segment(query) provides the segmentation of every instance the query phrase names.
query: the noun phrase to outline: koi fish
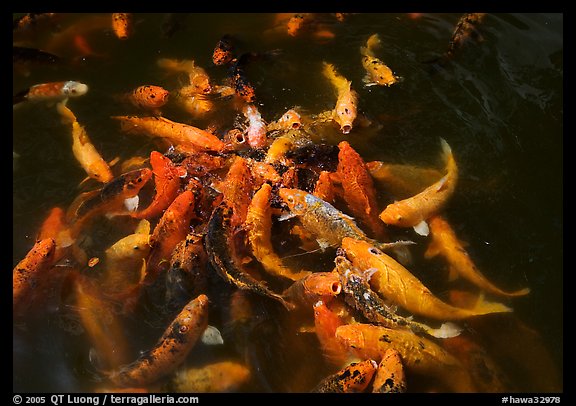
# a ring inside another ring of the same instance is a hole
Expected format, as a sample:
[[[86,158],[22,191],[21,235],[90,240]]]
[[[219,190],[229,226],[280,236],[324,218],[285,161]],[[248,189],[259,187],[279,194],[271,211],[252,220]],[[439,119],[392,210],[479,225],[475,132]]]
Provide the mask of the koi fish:
[[[341,141],[338,145],[339,151],[337,173],[340,177],[343,193],[343,197],[347,204],[353,216],[359,219],[361,223],[367,226],[375,238],[383,238],[385,234],[384,226],[378,217],[379,211],[376,196],[376,191],[370,174],[366,168],[364,161],[361,156],[357,153],[347,141]]]
[[[336,196],[336,188],[332,182],[330,172],[326,171],[321,171],[319,175],[313,190],[312,194],[328,203],[332,204],[335,200]]]
[[[403,199],[415,195],[439,180],[443,177],[442,172],[434,168],[422,167],[404,164],[391,164],[380,161],[366,162],[366,167],[374,180],[378,182],[394,196]]]
[[[251,53],[244,53],[233,61],[230,71],[230,78],[231,84],[235,91],[236,95],[240,97],[245,103],[256,103],[256,93],[253,85],[246,76],[244,67],[249,60],[253,59],[255,55]]]
[[[112,13],[112,27],[113,31],[117,38],[124,40],[128,39],[132,35],[133,31],[133,20],[132,13]]]
[[[189,86],[186,86],[186,93],[201,94],[207,94],[211,93],[213,89],[210,78],[205,69],[200,66],[196,65],[195,61],[190,59],[179,60],[170,58],[162,58],[157,61],[157,65],[161,68],[173,72],[182,72],[188,74]]]
[[[108,163],[105,161],[92,143],[84,127],[78,121],[75,115],[66,105],[65,101],[57,104],[57,110],[62,117],[64,122],[71,126],[72,146],[72,150],[75,157],[90,178],[94,179],[99,182],[106,183],[110,182],[114,177]]]
[[[233,361],[220,361],[195,368],[179,369],[168,385],[169,391],[179,393],[221,393],[236,392],[251,379],[251,370],[243,364]]]
[[[227,202],[232,209],[232,214],[231,223],[233,229],[244,224],[250,204],[254,187],[252,175],[246,159],[240,156],[235,156],[225,178],[219,188],[223,194],[223,200]]]
[[[102,298],[101,293],[89,279],[78,273],[74,275],[74,292],[75,304],[74,308],[77,312],[91,344],[96,350],[99,361],[103,363],[104,368],[114,369],[128,362],[127,356],[129,348],[127,338],[124,332],[124,328],[117,315],[112,308],[111,304]]]
[[[134,386],[139,387],[149,385],[175,370],[186,358],[208,325],[208,307],[209,301],[206,295],[200,294],[186,305],[169,325],[154,347],[145,353],[132,363],[106,373],[107,377],[115,384],[124,387]]]
[[[272,185],[280,184],[282,177],[278,173],[274,165],[266,162],[258,161],[248,158],[248,163],[253,175],[255,189],[260,188],[264,183],[268,183]]]
[[[41,102],[46,101],[53,102],[57,102],[65,100],[71,97],[78,97],[87,93],[89,89],[87,85],[83,83],[75,81],[62,81],[60,82],[52,82],[34,85],[16,94],[13,98],[13,105],[26,101]]]
[[[212,98],[203,93],[198,93],[197,89],[191,85],[183,87],[176,91],[175,100],[179,106],[193,117],[195,118],[199,118],[203,117],[215,109],[215,104]]]
[[[397,350],[390,348],[385,352],[374,376],[374,380],[372,386],[372,393],[405,393],[407,390],[407,383],[403,365],[400,354]]]
[[[124,203],[127,199],[134,198],[140,191],[152,176],[152,170],[148,168],[142,168],[124,173],[107,183],[100,189],[84,193],[80,195],[72,202],[67,211],[66,216],[67,220],[71,225],[71,229],[70,233],[73,238],[77,236],[85,224],[95,216],[107,212],[123,211]]]
[[[280,188],[278,194],[290,210],[291,214],[297,216],[306,230],[315,235],[319,245],[324,249],[328,247],[340,247],[343,237],[351,237],[368,241],[384,249],[394,248],[409,243],[401,241],[389,243],[382,243],[368,238],[362,230],[357,225],[351,217],[343,213],[330,204],[315,196],[300,189],[286,188]]]
[[[342,247],[353,264],[361,270],[375,270],[369,281],[371,287],[383,297],[400,306],[413,314],[440,320],[461,320],[476,316],[492,313],[509,312],[513,310],[501,304],[481,301],[472,309],[466,309],[452,306],[440,300],[417,278],[398,262],[366,241],[350,238],[342,238]]]
[[[22,312],[41,294],[42,284],[49,278],[48,274],[54,263],[54,259],[56,244],[55,240],[50,237],[45,239],[36,241],[34,245],[20,262],[13,268],[13,307],[14,313],[18,313]]]
[[[237,260],[230,252],[231,224],[232,210],[227,204],[223,202],[215,208],[208,223],[205,241],[205,247],[211,264],[218,274],[226,281],[236,286],[237,288],[250,291],[273,299],[280,302],[285,308],[289,310],[295,306],[287,302],[282,296],[272,291],[261,281],[256,280],[249,274],[243,271]]]
[[[458,178],[458,168],[450,147],[446,141],[441,139],[442,150],[446,164],[446,170],[447,174],[438,181],[425,189],[421,192],[413,196],[390,204],[380,213],[379,217],[384,223],[400,227],[413,227],[418,234],[424,235],[428,235],[429,231],[426,220],[443,209],[453,194],[455,190]]]
[[[271,240],[272,218],[270,203],[272,195],[272,186],[267,183],[263,183],[259,190],[253,196],[247,211],[244,227],[248,233],[248,240],[252,249],[252,254],[264,268],[270,274],[295,281],[311,273],[307,271],[294,272],[286,266],[274,251]]]
[[[309,307],[311,307],[319,301],[324,303],[328,303],[334,298],[339,295],[342,290],[342,285],[338,274],[334,272],[308,272],[307,274],[296,280],[283,292],[283,296],[290,300],[291,302],[300,304]]]
[[[212,133],[193,126],[177,122],[161,117],[114,116],[113,119],[120,121],[121,130],[128,133],[135,134],[141,134],[156,137],[164,138],[175,144],[183,144],[205,151],[222,152],[225,147],[225,143]]]
[[[189,232],[190,222],[194,215],[195,203],[194,193],[190,190],[185,190],[175,198],[166,210],[158,222],[151,235],[150,242],[152,246],[148,260],[148,266],[146,272],[146,283],[152,283],[157,277],[160,271],[168,267],[171,254],[178,243],[184,239]]]
[[[227,64],[231,62],[234,58],[234,46],[231,35],[225,34],[218,41],[213,51],[212,58],[213,63],[218,66]]]
[[[66,253],[68,249],[74,242],[70,234],[70,229],[67,223],[65,212],[61,207],[56,206],[51,209],[40,227],[36,240],[43,240],[47,238],[53,238],[56,243],[54,258],[55,263],[59,261]]]
[[[433,341],[415,334],[409,330],[397,329],[391,329],[386,327],[360,323],[338,326],[335,334],[337,339],[341,341],[349,350],[353,354],[362,359],[372,359],[381,361],[388,350],[393,349],[399,353],[403,362],[409,373],[434,377],[440,380],[446,387],[455,392],[474,392],[475,388],[468,371],[464,367],[457,359]]]
[[[530,289],[526,288],[512,292],[506,292],[496,286],[485,277],[476,266],[457,237],[454,231],[448,222],[440,215],[435,215],[428,219],[428,224],[430,228],[431,241],[425,253],[425,258],[430,258],[439,255],[445,258],[450,268],[451,280],[459,276],[471,282],[478,287],[488,293],[505,297],[515,297],[529,294]]]
[[[153,172],[156,192],[152,201],[145,209],[131,213],[132,217],[141,219],[159,216],[172,202],[177,197],[180,184],[181,177],[185,176],[187,172],[182,166],[175,165],[169,158],[157,151],[150,152],[150,163]]]
[[[464,45],[472,40],[480,41],[482,37],[478,30],[478,25],[481,24],[487,13],[465,13],[458,21],[456,26],[450,39],[448,49],[444,55],[444,58],[452,58]]]
[[[374,51],[381,46],[381,41],[377,33],[371,35],[368,39],[365,46],[360,46],[360,53],[362,56],[362,65],[367,73],[363,80],[366,86],[380,85],[381,86],[390,86],[398,82],[401,78],[395,75],[391,69],[386,64],[376,57]]]
[[[335,108],[332,114],[332,118],[338,123],[343,134],[348,134],[352,130],[354,122],[357,116],[358,95],[356,91],[351,88],[351,82],[337,72],[333,64],[323,62],[323,74],[330,82],[337,92],[337,99]]]
[[[345,324],[341,317],[330,309],[324,301],[320,300],[313,305],[315,333],[318,339],[325,360],[332,366],[340,367],[346,363],[349,357],[347,348],[341,341],[337,339],[335,335],[337,328]]]
[[[314,393],[356,393],[363,392],[369,385],[379,365],[372,359],[368,359],[360,362],[354,362],[343,368],[337,372],[326,377],[310,391]]]
[[[267,131],[288,130],[299,130],[302,126],[302,118],[300,114],[294,109],[290,109],[284,113],[277,121],[269,123],[267,126]]]
[[[266,146],[267,142],[267,126],[256,106],[252,104],[247,104],[242,111],[248,122],[248,126],[246,130],[246,139],[249,145],[253,148],[262,148]]]
[[[336,270],[340,276],[342,288],[346,298],[346,302],[359,311],[365,316],[368,321],[391,328],[402,328],[409,329],[415,333],[424,334],[439,338],[445,338],[460,335],[461,329],[451,323],[445,323],[438,329],[434,329],[425,324],[417,322],[397,314],[395,310],[388,305],[371,288],[369,284],[360,273],[361,271],[353,266],[349,260],[343,256],[339,255],[335,257]]]
[[[158,109],[165,105],[169,99],[170,92],[162,87],[154,85],[143,85],[137,87],[126,95],[126,98],[136,107],[155,112],[159,111]]]

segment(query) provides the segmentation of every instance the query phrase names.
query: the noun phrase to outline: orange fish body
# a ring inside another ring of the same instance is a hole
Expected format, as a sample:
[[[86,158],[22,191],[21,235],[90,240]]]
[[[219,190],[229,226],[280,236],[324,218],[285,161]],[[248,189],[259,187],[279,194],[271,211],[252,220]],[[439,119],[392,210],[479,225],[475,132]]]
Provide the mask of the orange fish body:
[[[379,212],[376,196],[376,191],[370,174],[366,168],[364,161],[360,155],[353,149],[347,141],[343,141],[338,144],[339,149],[337,173],[340,174],[343,196],[349,207],[353,216],[357,218],[369,228],[374,238],[380,239],[385,236],[384,226],[378,217]]]
[[[186,190],[177,196],[164,213],[158,222],[151,236],[151,243],[152,247],[148,261],[148,266],[146,276],[146,280],[150,283],[155,280],[159,272],[168,267],[171,254],[177,244],[185,238],[189,231],[190,221],[194,215],[195,201],[193,191]]]
[[[47,238],[42,240],[38,240],[22,260],[17,264],[13,270],[13,307],[14,313],[19,313],[23,311],[42,294],[42,286],[49,277],[48,274],[54,262],[56,243],[54,239]]]
[[[185,144],[199,149],[203,151],[223,152],[225,145],[217,136],[209,132],[190,125],[172,121],[162,117],[113,116],[113,118],[120,121],[121,129],[127,133],[142,134],[154,137],[164,138],[175,144]]]
[[[144,354],[137,360],[132,363],[119,368],[109,373],[108,377],[114,384],[125,387],[141,387],[151,384],[176,369],[186,358],[208,325],[208,296],[201,294],[186,305],[171,323],[153,348]]]
[[[285,265],[275,252],[271,242],[272,214],[270,204],[270,200],[272,196],[272,186],[267,183],[263,183],[259,190],[254,194],[248,208],[245,223],[245,227],[248,232],[248,239],[254,256],[270,274],[295,281],[309,274],[309,272],[294,272]]]
[[[318,393],[359,393],[364,391],[370,384],[377,369],[377,363],[371,359],[358,362],[354,362],[322,380],[311,392]]]
[[[345,134],[348,134],[352,129],[357,116],[358,96],[357,92],[351,88],[351,82],[349,81],[338,73],[333,65],[325,62],[323,62],[323,73],[325,77],[329,79],[332,85],[336,89],[337,95],[337,99],[335,108],[333,112],[333,118],[340,126],[341,131]]]
[[[252,375],[250,369],[243,364],[232,361],[220,361],[199,367],[183,369],[178,371],[170,383],[170,389],[177,393],[223,393],[236,392],[245,384],[249,381]]]
[[[326,171],[321,171],[320,173],[312,194],[317,197],[331,204],[334,204],[336,193],[335,187],[331,180],[330,173]]]
[[[386,86],[390,86],[396,83],[400,80],[387,65],[375,56],[374,50],[380,46],[380,39],[378,34],[373,34],[368,39],[366,45],[360,48],[360,52],[362,56],[362,64],[367,73],[364,79],[366,86],[375,85]]]
[[[400,354],[397,350],[390,348],[384,354],[376,372],[372,386],[372,393],[405,393],[407,390],[407,383],[404,369]]]
[[[407,330],[400,330],[368,324],[356,323],[341,326],[337,328],[335,335],[349,350],[353,354],[363,359],[372,359],[381,361],[388,350],[393,349],[397,351],[408,371],[420,375],[430,376],[440,380],[446,387],[455,392],[474,392],[476,389],[473,384],[469,373],[459,361],[436,343],[426,338],[418,336]]]
[[[307,274],[293,282],[282,294],[292,302],[301,304],[308,307],[312,307],[316,303],[321,300],[324,304],[328,303],[340,293],[342,288],[338,274],[334,272],[315,272]]]
[[[368,242],[351,238],[343,238],[342,247],[353,264],[361,270],[375,269],[376,271],[370,278],[370,286],[383,297],[414,314],[439,320],[460,320],[488,313],[510,312],[511,309],[499,303],[482,302],[473,309],[465,309],[452,306],[440,300],[417,278],[398,262],[375,247]]]
[[[365,164],[372,178],[376,181],[382,184],[384,188],[397,198],[403,199],[417,194],[443,177],[442,172],[434,168],[430,168],[401,164],[390,164],[379,161],[372,161]]]
[[[458,177],[458,168],[449,146],[444,140],[441,140],[443,152],[445,157],[447,174],[440,180],[416,195],[390,204],[380,213],[379,217],[384,223],[400,227],[413,227],[421,225],[426,220],[443,209],[453,194],[455,190]],[[427,231],[421,233],[426,236]]]
[[[112,13],[112,28],[117,38],[124,40],[128,39],[133,33],[132,13]]]
[[[167,103],[169,99],[170,92],[162,87],[154,85],[143,85],[136,88],[128,94],[128,98],[134,106],[147,110],[156,111]]]
[[[152,151],[150,155],[150,163],[153,172],[156,192],[153,201],[143,210],[133,213],[132,216],[139,219],[150,218],[158,216],[168,207],[177,196],[180,185],[180,176],[186,174],[185,169],[179,166],[174,165],[172,161],[158,151]]]
[[[441,215],[436,215],[428,219],[430,231],[431,241],[425,254],[426,259],[439,254],[444,257],[448,263],[452,272],[455,276],[459,276],[471,282],[478,287],[488,293],[505,297],[514,297],[526,295],[530,292],[529,288],[522,289],[514,292],[506,292],[496,286],[485,277],[476,266],[457,237],[454,231],[448,222]]]
[[[317,337],[325,360],[331,365],[339,368],[347,362],[349,355],[346,347],[341,341],[336,338],[336,332],[338,327],[344,325],[343,320],[335,313],[322,301],[318,301],[313,305],[315,332]]]
[[[64,256],[73,242],[70,234],[70,230],[66,220],[66,215],[64,210],[60,207],[53,207],[48,214],[41,226],[36,239],[41,240],[48,238],[53,238],[56,243],[55,255],[54,262],[56,262]]]
[[[80,125],[74,114],[63,102],[58,105],[58,110],[65,121],[71,125],[72,145],[72,150],[75,157],[91,179],[104,183],[110,182],[114,177],[110,168],[106,161],[105,161],[92,143],[84,127]]]
[[[51,82],[34,85],[17,94],[13,98],[13,105],[24,101],[61,101],[73,97],[78,97],[86,94],[89,88],[86,84],[75,81],[61,81],[59,82]]]
[[[236,155],[223,182],[221,189],[224,196],[224,200],[232,207],[233,212],[231,220],[232,229],[245,223],[251,200],[254,187],[254,182],[246,159]]]

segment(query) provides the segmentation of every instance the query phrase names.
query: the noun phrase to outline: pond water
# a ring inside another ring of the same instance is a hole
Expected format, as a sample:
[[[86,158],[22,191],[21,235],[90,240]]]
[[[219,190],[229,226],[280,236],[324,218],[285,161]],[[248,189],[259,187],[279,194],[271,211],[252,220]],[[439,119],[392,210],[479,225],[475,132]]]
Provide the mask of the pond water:
[[[529,392],[562,392],[563,348],[563,14],[487,14],[478,27],[481,38],[467,42],[444,66],[429,62],[446,51],[460,14],[345,14],[341,21],[332,14],[310,16],[313,21],[294,36],[287,35],[286,22],[274,14],[135,14],[133,35],[120,41],[110,29],[110,14],[58,14],[26,30],[14,30],[14,45],[37,48],[60,56],[65,64],[23,64],[14,60],[13,94],[39,83],[73,80],[88,84],[89,92],[67,102],[106,161],[147,155],[158,146],[148,137],[124,134],[111,116],[135,113],[116,97],[146,83],[174,90],[183,85],[181,79],[158,68],[159,58],[192,59],[207,72],[214,83],[226,84],[228,69],[212,64],[213,47],[224,34],[231,34],[238,52],[256,52],[269,56],[250,63],[245,72],[256,89],[256,106],[269,123],[294,106],[312,115],[335,108],[336,92],[321,72],[322,61],[331,62],[359,94],[359,110],[372,124],[356,127],[346,136],[333,125],[324,131],[319,141],[333,146],[346,139],[365,161],[379,161],[442,169],[440,137],[450,145],[459,168],[459,182],[444,213],[483,275],[503,289],[531,288],[529,295],[504,301],[514,312],[506,319],[492,318],[463,325],[480,332],[489,353],[514,383],[514,390]],[[86,190],[79,187],[86,175],[72,154],[70,137],[53,104],[25,102],[13,107],[13,268],[26,255],[51,207],[67,208],[80,192],[97,188],[89,182]],[[54,299],[41,312],[13,322],[13,391],[18,392],[92,392],[112,385],[99,373],[97,356],[77,315]],[[226,334],[224,345],[197,345],[186,360],[187,365],[242,358],[242,350],[260,369],[237,391],[258,392],[307,392],[328,373],[313,333],[304,332],[279,310],[258,301],[264,321],[251,335],[261,348],[245,350]],[[153,345],[165,329],[168,318],[152,304],[121,320],[130,342],[128,358],[134,359]],[[443,264],[422,258],[427,241],[410,230],[397,231],[399,236],[416,240],[412,270],[439,297],[447,298],[452,285],[446,282]],[[374,53],[403,79],[391,86],[364,86],[360,49],[374,32],[381,38],[381,47]],[[226,107],[204,118],[193,117],[172,105],[167,105],[162,116],[204,129],[216,121],[224,131],[234,126],[241,114]],[[212,283],[210,324],[224,331],[224,311],[233,288],[220,282]],[[334,250],[289,257],[291,264],[321,271],[332,270]],[[105,218],[90,231],[102,247],[109,246],[126,232]],[[423,378],[415,377],[409,391],[437,390]],[[381,186],[376,183],[381,208],[392,201]],[[166,390],[170,377],[147,388],[153,391]],[[286,253],[303,253],[295,247],[284,247]]]

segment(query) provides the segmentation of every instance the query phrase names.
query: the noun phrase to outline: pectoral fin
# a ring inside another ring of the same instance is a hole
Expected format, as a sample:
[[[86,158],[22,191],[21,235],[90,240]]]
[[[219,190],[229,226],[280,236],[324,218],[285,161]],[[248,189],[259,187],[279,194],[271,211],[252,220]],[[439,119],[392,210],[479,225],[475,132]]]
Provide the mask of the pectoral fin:
[[[429,233],[429,228],[427,223],[425,222],[427,221],[421,221],[421,222],[414,226],[413,228],[416,233],[423,236],[427,236]]]

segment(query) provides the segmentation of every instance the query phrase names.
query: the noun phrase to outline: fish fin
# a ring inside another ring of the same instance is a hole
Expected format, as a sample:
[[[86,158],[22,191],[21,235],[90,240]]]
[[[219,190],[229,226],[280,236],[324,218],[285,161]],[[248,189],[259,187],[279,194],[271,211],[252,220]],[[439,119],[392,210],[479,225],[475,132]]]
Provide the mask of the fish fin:
[[[511,312],[514,310],[509,307],[501,303],[496,302],[486,301],[484,296],[484,292],[481,292],[478,298],[477,302],[472,310],[478,314],[500,313],[505,312]]]
[[[444,162],[447,163],[452,159],[452,154],[453,156],[452,150],[448,143],[442,138],[440,138],[441,147],[442,151],[442,157]]]
[[[452,322],[445,322],[437,329],[431,329],[427,331],[431,336],[438,338],[448,338],[455,337],[461,334],[463,328]]]
[[[411,265],[413,262],[413,260],[411,252],[406,245],[400,245],[398,246],[393,248],[393,253],[396,260],[401,264],[405,266]]]
[[[136,228],[134,233],[137,234],[146,234],[146,235],[150,234],[151,229],[151,225],[149,221],[145,219],[142,219],[138,224]]]
[[[138,209],[139,201],[139,197],[140,196],[136,195],[134,197],[128,198],[124,200],[124,207],[130,212],[134,212]]]
[[[458,270],[457,272],[457,268],[453,266],[449,266],[448,275],[448,281],[451,282],[457,280],[459,277],[460,276]]]
[[[424,236],[428,236],[429,232],[429,228],[428,225],[424,219],[423,221],[422,221],[413,227],[414,231],[418,234]]]
[[[297,214],[290,212],[282,214],[278,217],[278,221],[284,221],[297,216]]]
[[[322,252],[327,248],[331,246],[331,245],[327,239],[319,239],[315,240],[317,241],[319,245]]]
[[[201,342],[206,345],[220,345],[225,343],[220,332],[217,328],[209,324],[204,331],[201,336]]]
[[[428,259],[432,258],[440,254],[441,250],[440,249],[440,245],[438,242],[433,239],[429,244],[425,252],[424,251],[424,256],[427,260]]]

